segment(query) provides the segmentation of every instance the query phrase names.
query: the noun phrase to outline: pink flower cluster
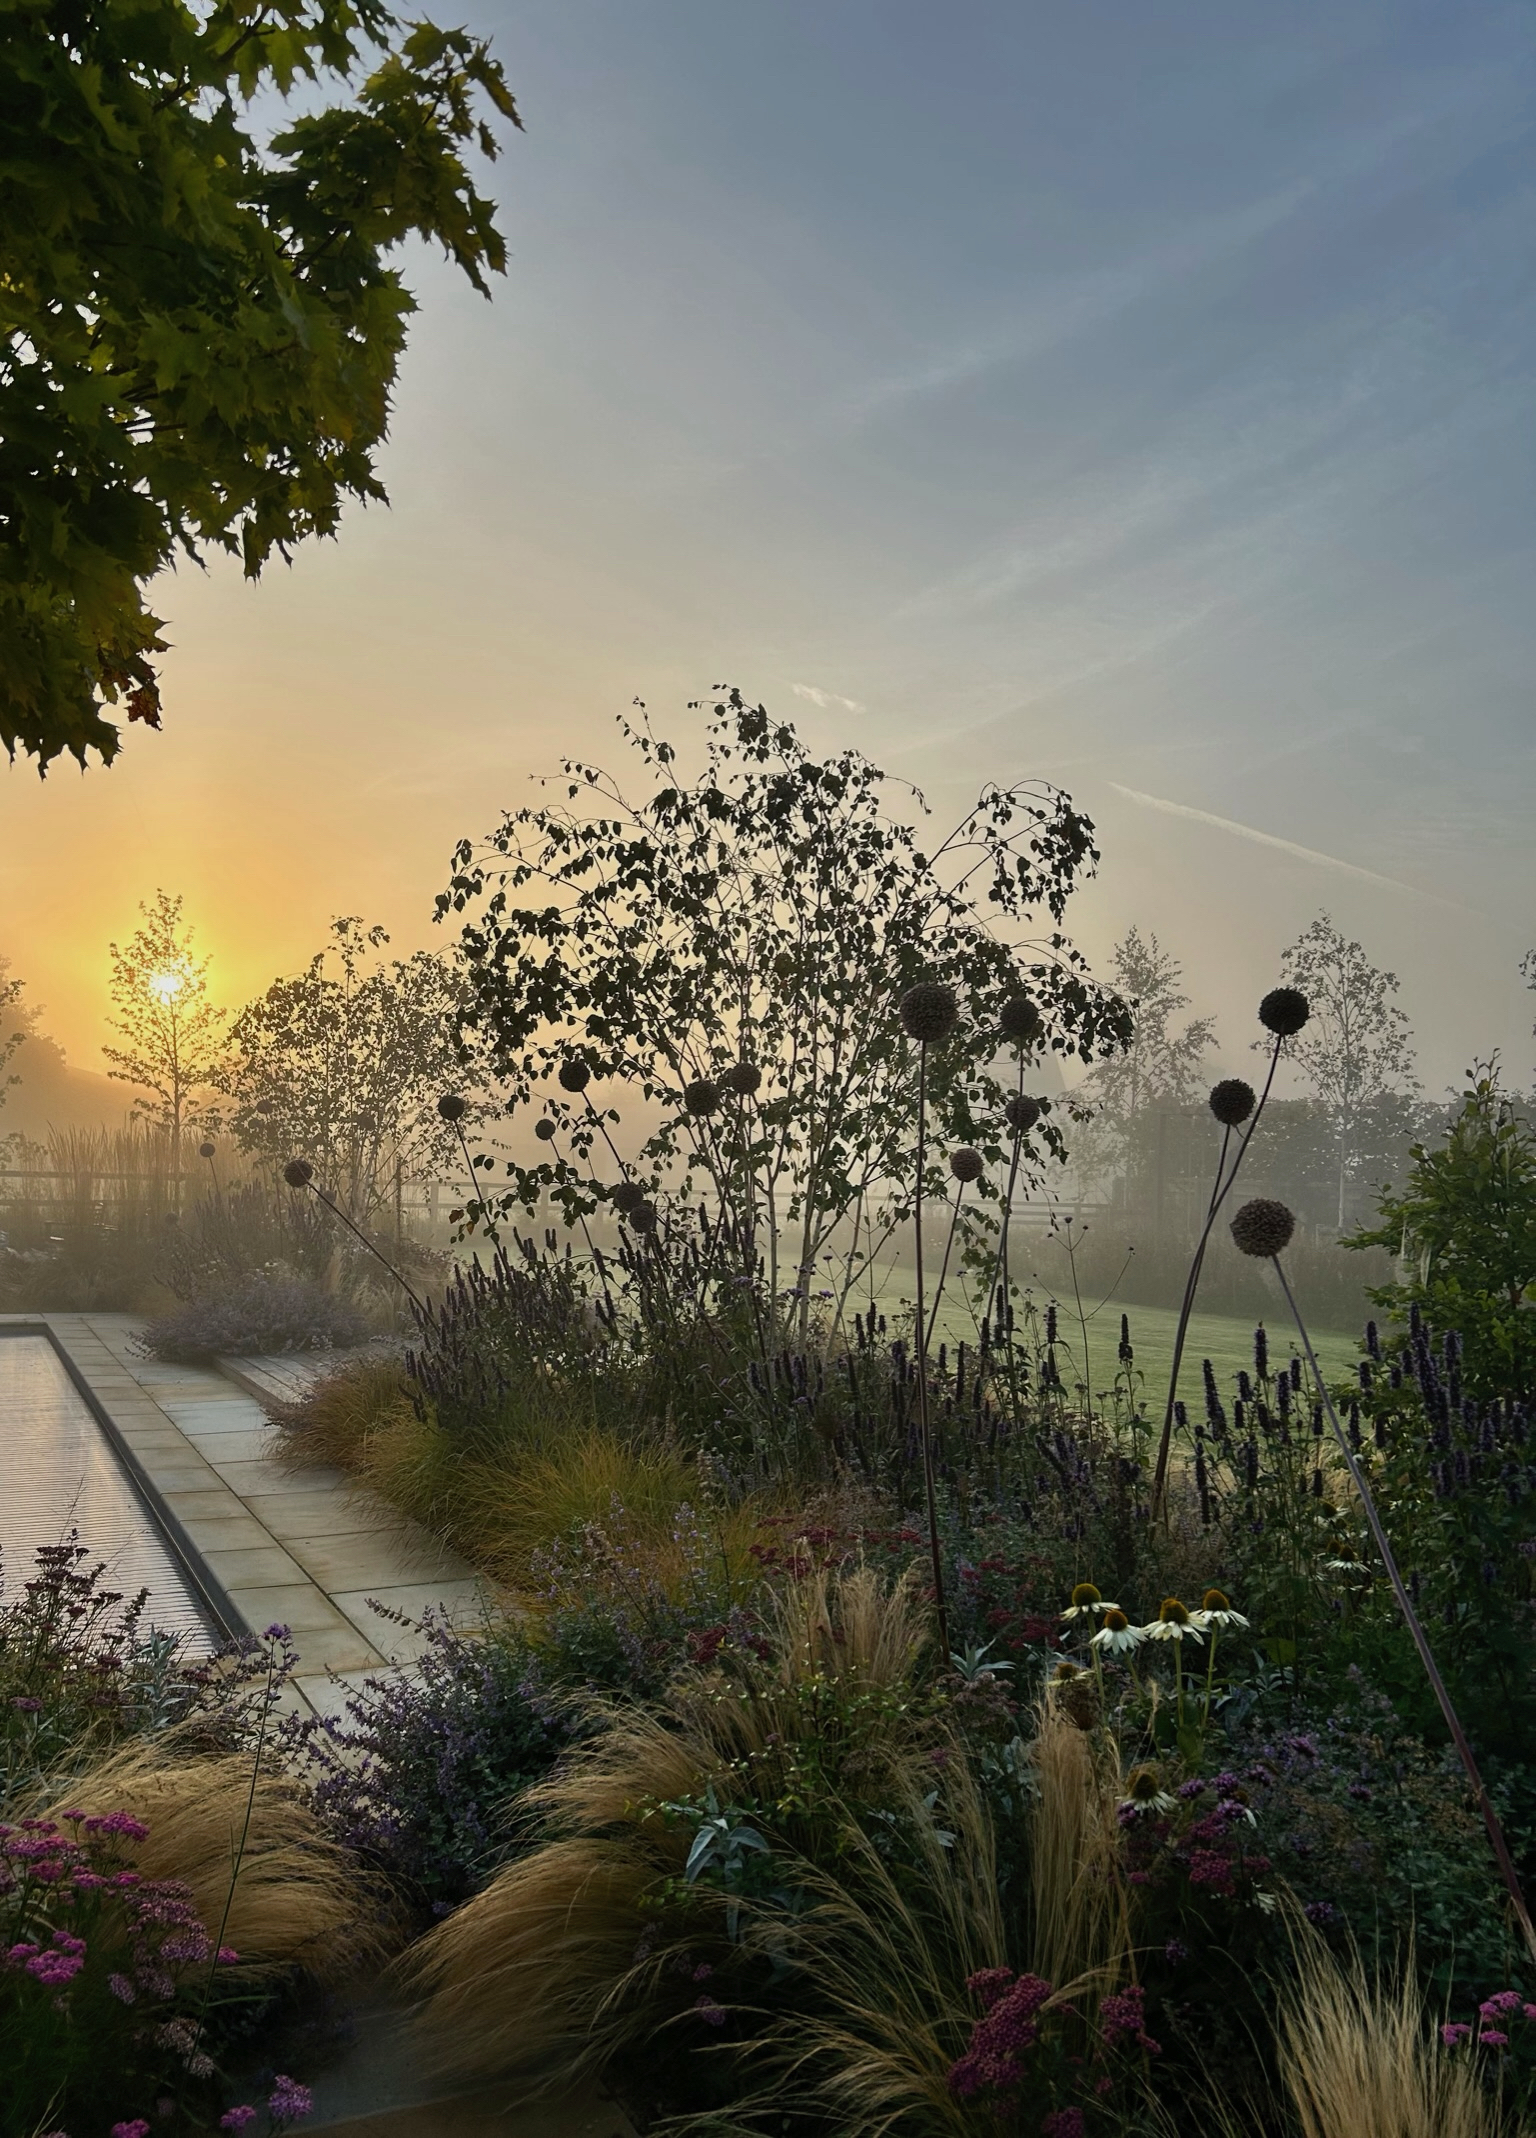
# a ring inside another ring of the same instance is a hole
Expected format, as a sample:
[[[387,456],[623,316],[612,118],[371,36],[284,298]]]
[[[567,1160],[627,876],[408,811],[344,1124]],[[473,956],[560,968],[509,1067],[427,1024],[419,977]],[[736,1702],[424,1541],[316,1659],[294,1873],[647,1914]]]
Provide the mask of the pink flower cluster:
[[[1496,1994],[1480,2004],[1476,2029],[1469,2023],[1451,2022],[1443,2024],[1439,2032],[1445,2047],[1454,2048],[1474,2040],[1479,2047],[1501,2050],[1508,2047],[1510,2042],[1509,2026],[1517,2019],[1536,2024],[1536,2003],[1527,2002],[1520,1993],[1508,1990]]]
[[[1033,1973],[1014,1978],[1011,1970],[999,1968],[982,1971],[968,1979],[967,1987],[979,1999],[985,2016],[974,2025],[966,2053],[951,2067],[947,2082],[955,2096],[966,2099],[985,2089],[1008,2091],[1021,2084],[1025,2076],[1023,2058],[1039,2037],[1038,2014],[1052,1994],[1052,1985]]]
[[[1101,2036],[1106,2046],[1113,2048],[1127,2041],[1151,2054],[1161,2054],[1160,2045],[1147,2034],[1145,2027],[1145,1991],[1138,1985],[1132,1985],[1123,1991],[1103,1997],[1099,2010]]]

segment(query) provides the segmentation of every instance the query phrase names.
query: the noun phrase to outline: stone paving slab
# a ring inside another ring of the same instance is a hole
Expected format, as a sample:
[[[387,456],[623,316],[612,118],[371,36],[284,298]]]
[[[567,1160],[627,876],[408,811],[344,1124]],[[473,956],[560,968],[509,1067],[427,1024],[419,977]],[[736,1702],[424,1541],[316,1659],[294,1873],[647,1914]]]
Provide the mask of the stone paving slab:
[[[274,1430],[258,1397],[291,1399],[336,1360],[293,1360],[244,1362],[239,1384],[216,1370],[143,1359],[132,1348],[138,1325],[128,1315],[57,1315],[32,1317],[47,1323],[244,1621],[255,1632],[275,1623],[288,1625],[300,1657],[294,1697],[313,1713],[338,1714],[348,1689],[393,1666],[409,1666],[422,1651],[420,1637],[369,1610],[369,1598],[415,1616],[430,1605],[464,1623],[482,1615],[494,1599],[471,1567],[418,1524],[405,1523],[334,1469],[294,1472],[274,1460]],[[330,1685],[331,1672],[344,1674],[339,1688]]]

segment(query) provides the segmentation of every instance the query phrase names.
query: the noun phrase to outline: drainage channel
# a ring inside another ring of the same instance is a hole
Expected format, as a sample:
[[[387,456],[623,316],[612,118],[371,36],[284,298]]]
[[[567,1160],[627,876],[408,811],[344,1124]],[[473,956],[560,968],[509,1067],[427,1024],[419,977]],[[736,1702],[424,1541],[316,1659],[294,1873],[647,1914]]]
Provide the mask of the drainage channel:
[[[0,1599],[13,1599],[32,1575],[37,1547],[64,1543],[74,1530],[90,1564],[104,1560],[111,1585],[129,1596],[148,1590],[144,1626],[177,1635],[184,1653],[207,1656],[247,1630],[100,1405],[78,1379],[46,1327],[0,1327],[0,1570],[5,1577]]]

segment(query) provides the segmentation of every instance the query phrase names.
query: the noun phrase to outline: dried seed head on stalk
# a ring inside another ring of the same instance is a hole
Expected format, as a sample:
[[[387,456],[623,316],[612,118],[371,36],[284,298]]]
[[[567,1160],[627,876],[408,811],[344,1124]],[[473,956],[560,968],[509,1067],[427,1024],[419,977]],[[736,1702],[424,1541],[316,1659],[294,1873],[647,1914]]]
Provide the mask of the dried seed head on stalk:
[[[1005,1109],[1005,1118],[1009,1127],[1017,1134],[1024,1134],[1033,1128],[1041,1117],[1042,1108],[1038,1099],[1025,1094],[1016,1094],[1007,1101]]]
[[[1043,1017],[1035,1002],[1026,994],[1021,992],[1006,999],[999,1013],[999,1026],[1004,1038],[1021,1046],[1030,1046],[1037,1040],[1043,1030]]]
[[[959,1006],[954,990],[942,982],[920,982],[907,990],[901,998],[899,1006],[900,1021],[909,1038],[924,1045],[942,1041],[952,1032],[958,1022]]]
[[[636,1182],[619,1182],[612,1188],[609,1198],[614,1208],[624,1215],[629,1215],[647,1202],[645,1192]]]
[[[548,1142],[554,1139],[556,1130],[554,1122],[546,1117],[539,1120],[535,1125],[534,1133],[540,1140]]]
[[[981,1153],[972,1147],[962,1146],[951,1152],[949,1163],[952,1175],[962,1184],[972,1182],[979,1178],[985,1169],[985,1162]]]
[[[1244,1204],[1231,1220],[1230,1231],[1235,1244],[1243,1254],[1260,1258],[1271,1258],[1280,1254],[1289,1243],[1294,1233],[1295,1219],[1290,1209],[1283,1203],[1269,1198],[1255,1198]]]
[[[685,1088],[683,1095],[685,1108],[690,1115],[697,1117],[706,1117],[718,1110],[720,1103],[720,1088],[713,1080],[700,1078],[690,1082]]]
[[[578,1095],[585,1090],[591,1079],[591,1069],[585,1062],[573,1058],[562,1063],[558,1072],[558,1082],[565,1091]]]
[[[1310,1008],[1307,996],[1293,987],[1279,987],[1266,994],[1259,1006],[1259,1020],[1269,1031],[1279,1037],[1295,1036],[1309,1020]]]
[[[216,1155],[216,1147],[213,1141],[205,1141],[198,1145],[198,1155],[205,1160],[210,1160]]]
[[[437,1103],[437,1110],[441,1118],[446,1122],[454,1124],[460,1121],[467,1111],[467,1103],[462,1096],[454,1093],[443,1094]]]
[[[632,1229],[639,1234],[649,1234],[655,1231],[658,1223],[658,1212],[656,1206],[648,1200],[642,1199],[628,1214],[628,1221]]]
[[[291,1188],[300,1189],[312,1182],[314,1170],[310,1162],[301,1158],[293,1158],[283,1168],[283,1178]]]
[[[718,1080],[722,1087],[742,1096],[753,1096],[761,1087],[763,1079],[761,1068],[751,1061],[741,1060],[727,1068]]]
[[[1252,1087],[1243,1079],[1229,1078],[1216,1082],[1209,1095],[1209,1107],[1217,1121],[1228,1127],[1239,1125],[1253,1113],[1256,1103],[1256,1095]]]

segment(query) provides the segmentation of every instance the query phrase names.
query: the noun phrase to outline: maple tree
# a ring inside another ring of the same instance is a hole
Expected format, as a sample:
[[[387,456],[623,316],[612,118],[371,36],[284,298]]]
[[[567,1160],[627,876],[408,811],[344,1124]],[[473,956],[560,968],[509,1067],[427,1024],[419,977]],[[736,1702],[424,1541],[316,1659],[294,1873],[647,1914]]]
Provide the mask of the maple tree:
[[[109,762],[122,740],[109,708],[158,727],[163,620],[146,605],[145,584],[175,559],[221,549],[239,557],[248,578],[306,536],[334,533],[346,498],[386,499],[375,466],[413,297],[386,256],[413,234],[439,243],[479,291],[505,266],[505,245],[463,159],[467,148],[498,152],[485,110],[520,124],[503,72],[481,38],[394,16],[376,0],[222,0],[194,9],[177,0],[0,0],[0,158],[7,202],[0,248],[0,743],[48,763],[63,753]],[[250,105],[331,78],[349,91],[345,101],[299,112],[262,143],[250,128]]]

